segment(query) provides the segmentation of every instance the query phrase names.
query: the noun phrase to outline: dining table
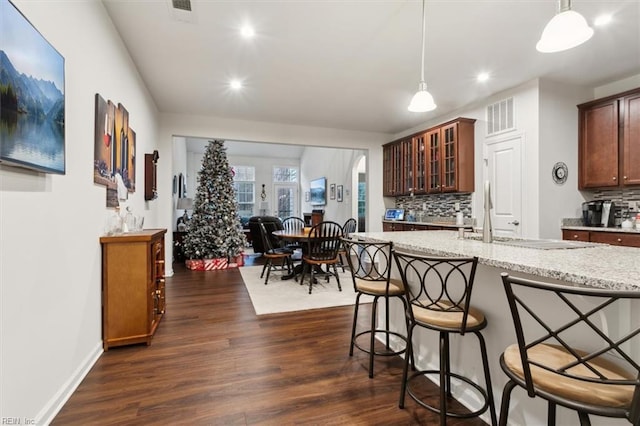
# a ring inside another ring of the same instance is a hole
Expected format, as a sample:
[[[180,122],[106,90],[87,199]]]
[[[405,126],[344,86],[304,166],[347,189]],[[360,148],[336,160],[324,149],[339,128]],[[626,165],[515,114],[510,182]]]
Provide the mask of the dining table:
[[[292,242],[299,243],[302,248],[303,256],[310,238],[311,227],[305,227],[299,230],[275,230],[271,234],[282,240]],[[302,273],[304,260],[300,263],[295,265],[291,274],[286,274],[282,276],[282,280],[286,280],[294,278]],[[322,272],[321,270],[317,272]]]
[[[271,233],[281,240],[300,244],[304,253],[304,251],[309,238],[309,233],[312,227],[306,227],[299,230],[276,230]],[[301,263],[294,265],[294,267],[291,274],[282,274],[282,280],[286,280],[294,278],[302,273],[303,266],[301,261]]]

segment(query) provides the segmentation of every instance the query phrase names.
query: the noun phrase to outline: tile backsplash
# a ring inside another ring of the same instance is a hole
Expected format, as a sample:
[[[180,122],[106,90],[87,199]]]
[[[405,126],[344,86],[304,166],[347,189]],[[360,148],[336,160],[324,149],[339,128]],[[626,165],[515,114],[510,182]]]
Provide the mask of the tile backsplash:
[[[424,211],[427,216],[438,217],[455,217],[455,203],[460,202],[460,209],[463,213],[464,217],[468,219],[471,218],[472,212],[471,205],[472,193],[446,193],[444,194],[432,194],[409,196],[401,196],[396,198],[396,207],[418,212],[423,210],[423,206],[426,202],[426,207]]]
[[[620,207],[627,210],[629,201],[635,201],[640,203],[640,188],[626,188],[621,190],[618,189],[614,190],[599,190],[591,192],[593,200],[612,200],[616,206]]]

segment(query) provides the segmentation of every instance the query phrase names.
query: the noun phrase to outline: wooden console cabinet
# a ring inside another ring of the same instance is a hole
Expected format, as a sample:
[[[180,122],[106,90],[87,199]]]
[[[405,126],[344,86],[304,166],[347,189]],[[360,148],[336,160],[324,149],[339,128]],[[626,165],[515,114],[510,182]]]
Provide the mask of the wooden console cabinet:
[[[103,347],[105,351],[114,346],[142,343],[149,345],[159,323],[165,311],[165,261],[164,236],[167,229],[150,229],[113,236],[104,236],[100,238],[102,249],[102,272]]]

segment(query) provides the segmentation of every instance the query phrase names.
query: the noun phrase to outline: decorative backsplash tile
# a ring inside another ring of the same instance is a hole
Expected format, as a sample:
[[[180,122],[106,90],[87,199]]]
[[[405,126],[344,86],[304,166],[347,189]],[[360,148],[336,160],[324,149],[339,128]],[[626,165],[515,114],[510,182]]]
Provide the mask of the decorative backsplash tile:
[[[640,201],[640,188],[626,188],[621,190],[617,189],[613,190],[598,190],[591,193],[593,196],[593,200],[612,200],[615,204],[623,207],[627,206],[629,201]]]
[[[396,197],[396,207],[409,210],[413,210],[417,213],[423,211],[423,206],[426,202],[426,208],[423,215],[431,217],[447,218],[448,217],[455,218],[456,213],[455,208],[455,202],[460,202],[460,209],[466,219],[470,219],[472,215],[471,203],[472,193],[448,193],[444,194],[433,194]]]

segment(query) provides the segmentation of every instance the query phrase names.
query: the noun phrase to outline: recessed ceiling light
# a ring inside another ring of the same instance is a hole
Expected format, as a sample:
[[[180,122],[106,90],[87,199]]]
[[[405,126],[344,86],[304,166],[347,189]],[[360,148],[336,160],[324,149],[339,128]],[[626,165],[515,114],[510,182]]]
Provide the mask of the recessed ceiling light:
[[[608,14],[598,16],[595,20],[594,23],[595,26],[604,26],[608,24],[612,21],[612,16]]]
[[[236,79],[232,80],[231,79],[230,86],[233,90],[240,90],[242,87],[242,83],[240,80]]]
[[[255,36],[255,31],[252,27],[248,25],[244,25],[241,29],[241,34],[243,38],[249,39]]]
[[[490,76],[489,75],[488,73],[484,72],[477,74],[477,81],[480,82],[484,82],[488,80]]]

